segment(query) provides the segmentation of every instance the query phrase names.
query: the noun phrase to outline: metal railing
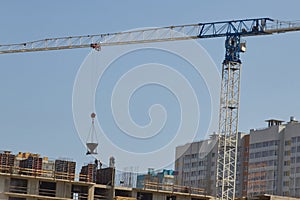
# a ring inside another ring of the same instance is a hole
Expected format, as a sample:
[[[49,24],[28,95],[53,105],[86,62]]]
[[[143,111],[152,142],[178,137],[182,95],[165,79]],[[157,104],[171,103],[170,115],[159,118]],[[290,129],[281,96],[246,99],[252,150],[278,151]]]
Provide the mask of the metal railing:
[[[173,193],[176,192],[192,194],[196,194],[205,195],[205,189],[201,188],[192,187],[188,186],[183,186],[171,184],[165,184],[154,182],[147,182],[145,183],[144,184],[144,190],[150,190],[165,191],[169,191]]]
[[[53,170],[33,169],[27,168],[23,168],[16,166],[12,166],[0,165],[0,173],[16,175],[24,175],[36,177],[40,177],[56,179],[71,180],[69,181],[80,180],[87,180],[84,182],[88,182],[88,175],[77,174],[73,173],[64,172],[60,172]]]

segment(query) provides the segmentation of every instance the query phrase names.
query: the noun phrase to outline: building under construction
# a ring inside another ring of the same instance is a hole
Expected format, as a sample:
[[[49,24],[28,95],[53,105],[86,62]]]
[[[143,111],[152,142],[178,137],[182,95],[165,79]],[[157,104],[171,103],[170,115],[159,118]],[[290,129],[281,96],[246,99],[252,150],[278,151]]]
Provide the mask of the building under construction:
[[[58,179],[63,179],[74,180],[75,176],[76,162],[72,161],[59,159],[60,160],[55,160],[55,178]]]
[[[110,200],[186,200],[211,200],[216,198],[201,193],[201,190],[194,188],[189,188],[172,185],[166,186],[162,184],[154,183],[148,182],[150,183],[144,184],[144,188],[132,188],[120,186],[98,184],[91,182],[79,181],[64,179],[56,179],[55,176],[51,177],[44,176],[44,171],[41,171],[41,173],[35,176],[29,175],[17,174],[6,172],[0,172],[0,200],[41,200],[39,199],[47,200],[69,200],[73,199],[84,200],[99,200],[103,199]],[[286,197],[282,197],[271,195],[261,195],[251,199],[260,200],[293,200],[298,198]],[[243,198],[240,200],[247,200],[247,198]]]
[[[1,172],[8,172],[10,167],[14,166],[15,155],[14,157],[13,153],[12,155],[10,151],[4,151],[0,153],[0,164],[2,167],[3,165],[5,169],[2,169]]]
[[[110,187],[113,183],[114,178],[112,177],[115,177],[115,169],[114,167],[100,168],[98,169],[96,164],[91,164],[91,163],[82,167],[79,176],[79,181],[96,183],[99,184],[106,185],[110,185]]]
[[[90,182],[96,182],[96,180],[97,166],[94,164],[88,164],[84,166],[81,169],[79,180],[81,181]]]
[[[210,199],[211,197],[203,194],[203,190],[196,188],[189,188],[177,186],[173,184],[166,185],[165,183],[146,181],[141,188],[136,188],[121,186],[116,186],[115,181],[115,175],[114,158],[111,158],[109,167],[103,169],[101,162],[96,162],[92,164],[88,164],[82,167],[79,175],[75,175],[76,162],[64,159],[58,159],[54,161],[49,160],[48,157],[42,157],[38,154],[30,153],[24,153],[20,152],[14,156],[10,151],[4,151],[0,153],[0,199],[15,200],[61,199],[61,200],[74,199],[86,200],[107,199],[125,199],[129,200],[133,199],[148,200],[162,199],[203,200]]]
[[[28,200],[49,199],[65,200],[72,199],[89,200],[112,199],[135,200],[133,199],[148,200],[165,199],[198,200],[207,200],[213,198],[203,194],[195,188],[190,188],[190,190],[184,190],[184,188],[178,186],[172,185],[172,187],[165,187],[160,184],[151,183],[145,184],[143,188],[132,188],[117,186],[112,185],[114,184],[99,184],[87,181],[77,181],[69,179],[57,179],[56,176],[50,177],[45,176],[42,169],[39,174],[32,175],[4,172],[0,172],[0,199],[15,200]],[[78,179],[77,175],[75,179]]]

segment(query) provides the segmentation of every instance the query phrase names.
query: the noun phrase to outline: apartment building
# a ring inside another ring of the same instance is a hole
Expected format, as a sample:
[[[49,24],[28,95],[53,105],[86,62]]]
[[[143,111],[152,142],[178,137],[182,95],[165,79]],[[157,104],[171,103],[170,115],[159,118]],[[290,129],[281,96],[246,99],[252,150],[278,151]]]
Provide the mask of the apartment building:
[[[203,188],[206,193],[211,195],[215,195],[215,180],[216,172],[217,150],[217,135],[212,135],[210,139],[195,142],[176,147],[175,164],[175,171],[178,173],[175,177],[175,184],[184,186],[191,187]]]
[[[283,165],[283,169],[281,175],[283,180],[282,185],[283,183],[282,193],[286,196],[300,197],[300,123],[294,119],[292,119],[286,126],[285,131],[284,150],[282,153],[284,157],[283,161],[282,159]]]
[[[192,187],[203,188],[206,194],[210,195],[215,196],[216,192],[216,172],[218,140],[218,136],[214,133],[209,139],[186,144],[176,148],[175,163],[175,171],[179,174],[175,178],[175,184],[185,186]],[[237,166],[236,183],[236,197],[243,197],[247,195],[247,190],[248,182],[247,178],[248,170],[249,146],[249,135],[243,133],[239,133],[238,136]]]
[[[268,127],[257,130],[250,130],[250,149],[248,179],[248,187],[247,196],[251,197],[263,194],[278,195],[283,196],[300,197],[300,123],[293,117],[291,117],[289,122],[283,124],[283,121],[274,119],[266,120]]]

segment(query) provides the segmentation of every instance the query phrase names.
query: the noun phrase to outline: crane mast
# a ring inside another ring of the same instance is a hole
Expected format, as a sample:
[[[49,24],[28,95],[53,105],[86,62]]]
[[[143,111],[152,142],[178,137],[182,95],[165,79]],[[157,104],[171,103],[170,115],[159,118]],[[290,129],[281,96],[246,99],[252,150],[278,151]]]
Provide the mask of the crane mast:
[[[240,42],[240,36],[235,34],[226,36],[225,45],[226,51],[224,60],[222,66],[222,75],[221,88],[220,101],[219,124],[218,153],[217,158],[216,193],[218,198],[223,199],[234,199],[236,186],[235,184],[236,176],[237,147],[238,131],[238,115],[239,107],[240,85],[241,62],[239,57],[239,53],[244,51],[244,44]]]
[[[240,97],[240,76],[242,64],[240,57],[240,53],[245,51],[245,43],[241,42],[242,37],[266,35],[277,33],[300,31],[300,23],[279,21],[268,18],[257,18],[250,19],[203,23],[147,29],[123,32],[71,37],[52,38],[28,42],[13,44],[0,45],[0,54],[42,51],[82,48],[90,47],[98,50],[103,46],[108,46],[133,44],[181,40],[210,38],[225,37],[225,58],[222,65],[222,76],[220,100],[218,152],[216,171],[216,198],[224,200],[234,200],[235,196],[236,180],[237,147],[238,131],[239,95]]]

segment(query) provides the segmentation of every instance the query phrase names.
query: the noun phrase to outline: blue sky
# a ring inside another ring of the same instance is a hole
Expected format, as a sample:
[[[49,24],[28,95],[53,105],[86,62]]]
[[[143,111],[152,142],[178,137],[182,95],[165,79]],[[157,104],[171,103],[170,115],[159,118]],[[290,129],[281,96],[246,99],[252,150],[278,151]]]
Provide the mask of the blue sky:
[[[57,1],[2,1],[0,8],[0,44],[16,43],[46,38],[77,35],[83,35],[114,32],[146,27],[153,27],[215,21],[261,17],[267,17],[283,20],[300,20],[299,7],[299,1],[248,1],[173,1],[169,0],[161,1],[143,1],[134,0],[130,1]],[[72,92],[75,78],[81,64],[91,49],[69,50],[28,53],[0,55],[0,89],[1,93],[0,108],[0,149],[6,150],[38,152],[51,158],[68,157],[83,163],[89,160],[85,155],[85,148],[77,134],[73,121],[72,108]],[[265,127],[264,119],[277,118],[287,121],[292,115],[300,119],[300,83],[299,54],[298,45],[300,37],[300,32],[275,35],[245,38],[247,42],[247,52],[241,56],[243,64],[241,87],[241,101],[239,130],[247,132],[252,128]],[[206,39],[197,41],[207,50],[220,71],[224,55],[224,38],[219,39]],[[140,96],[136,94],[135,98],[143,100]]]

